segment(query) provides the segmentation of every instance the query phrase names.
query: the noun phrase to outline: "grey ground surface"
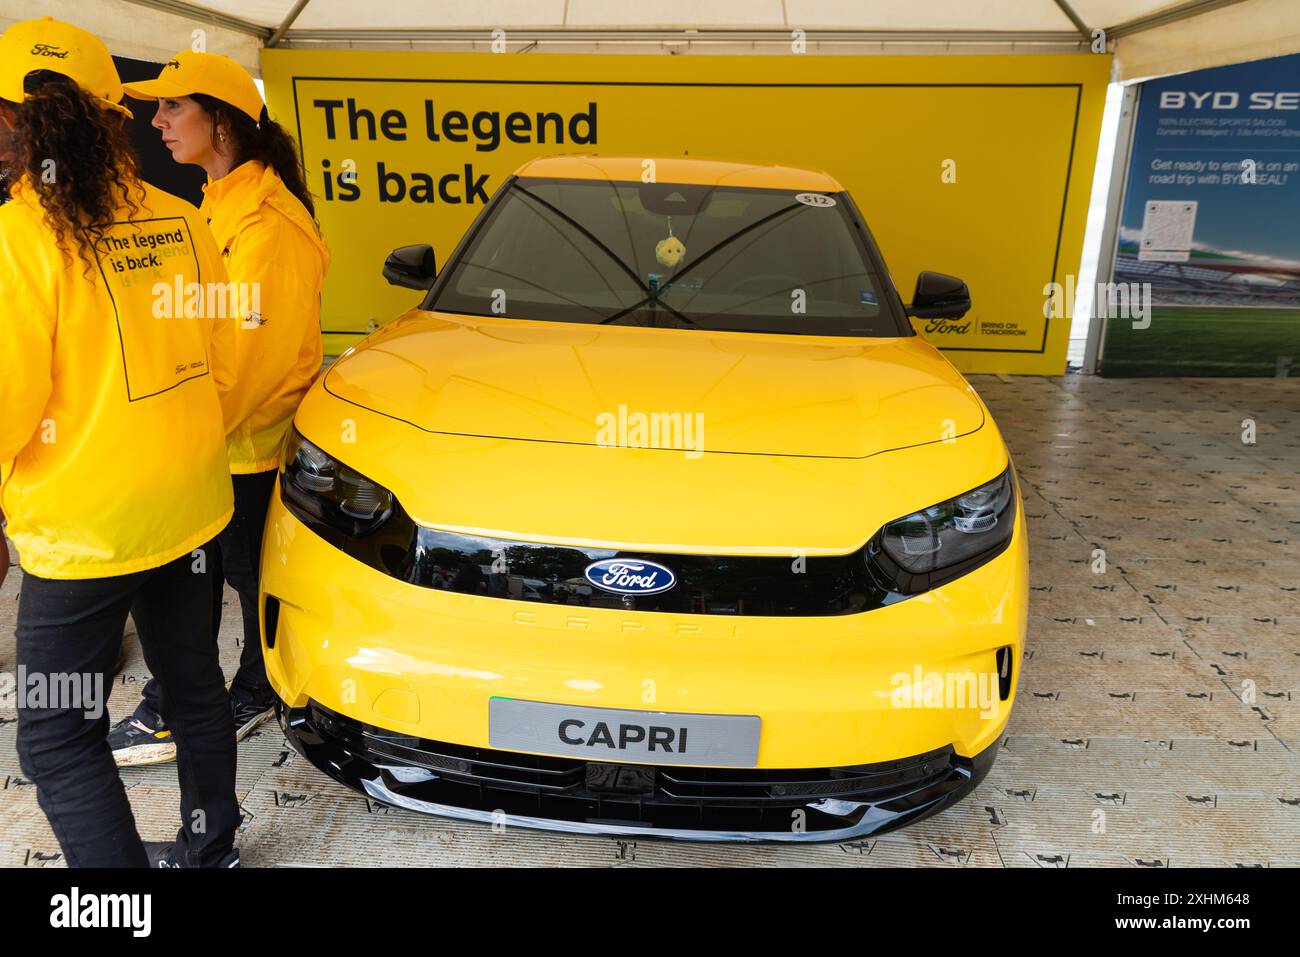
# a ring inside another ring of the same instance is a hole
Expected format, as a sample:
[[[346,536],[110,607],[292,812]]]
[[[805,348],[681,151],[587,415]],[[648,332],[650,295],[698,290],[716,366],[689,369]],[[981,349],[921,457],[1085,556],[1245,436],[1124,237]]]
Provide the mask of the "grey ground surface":
[[[240,744],[238,788],[246,821],[239,839],[245,866],[305,865],[918,866],[1300,866],[1300,380],[1107,380],[1072,376],[1065,379],[974,377],[1018,462],[1030,522],[1032,597],[1028,647],[1016,707],[995,768],[980,788],[955,808],[900,832],[851,844],[791,848],[681,845],[493,829],[383,808],[327,779],[288,748],[272,724]],[[62,866],[62,857],[14,754],[14,712],[12,702],[0,709],[0,866]],[[127,770],[122,774],[143,836],[157,840],[174,834],[179,818],[175,765]],[[15,669],[13,629],[22,574],[15,568],[0,592],[0,672]],[[134,708],[146,672],[133,638],[130,658],[109,702],[114,720]],[[239,655],[236,600],[228,591],[221,642],[224,667],[232,675]],[[1256,421],[1257,444],[1242,444],[1242,420]],[[1106,574],[1092,573],[1095,547],[1107,552]]]

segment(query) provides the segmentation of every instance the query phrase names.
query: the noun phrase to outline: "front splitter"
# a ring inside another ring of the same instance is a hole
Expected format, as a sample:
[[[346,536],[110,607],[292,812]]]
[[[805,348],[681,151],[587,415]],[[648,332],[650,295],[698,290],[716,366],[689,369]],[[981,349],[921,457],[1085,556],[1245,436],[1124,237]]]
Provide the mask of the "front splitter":
[[[429,769],[396,761],[388,755],[361,753],[349,748],[314,721],[309,708],[289,708],[277,700],[276,715],[290,745],[326,775],[386,805],[432,815],[493,825],[556,832],[626,838],[700,842],[770,843],[777,844],[839,843],[880,835],[927,818],[955,804],[976,788],[990,771],[996,759],[997,742],[970,759],[962,759],[941,780],[928,782],[922,788],[875,802],[811,800],[805,807],[823,817],[829,812],[844,825],[807,830],[745,830],[667,827],[641,822],[528,816],[494,808],[442,802],[430,796],[413,796],[410,783],[401,780],[405,772],[419,772],[421,789],[437,788],[437,776]]]

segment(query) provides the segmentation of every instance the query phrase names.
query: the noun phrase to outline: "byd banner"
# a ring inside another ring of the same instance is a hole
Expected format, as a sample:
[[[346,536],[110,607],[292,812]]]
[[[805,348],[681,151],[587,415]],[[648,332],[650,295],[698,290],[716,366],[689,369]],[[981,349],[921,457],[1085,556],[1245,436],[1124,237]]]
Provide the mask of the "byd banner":
[[[1167,77],[1142,85],[1113,281],[1120,291],[1147,299],[1147,314],[1136,320],[1112,310],[1106,326],[1101,371],[1106,376],[1300,376],[1300,54]]]

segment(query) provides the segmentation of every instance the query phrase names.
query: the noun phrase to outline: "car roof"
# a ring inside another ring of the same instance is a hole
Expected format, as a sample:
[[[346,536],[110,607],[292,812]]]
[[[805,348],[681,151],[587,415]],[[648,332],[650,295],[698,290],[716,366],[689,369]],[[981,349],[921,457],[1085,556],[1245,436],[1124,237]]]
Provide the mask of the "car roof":
[[[544,157],[527,162],[516,171],[516,176],[584,180],[641,182],[647,160],[654,160],[656,182],[780,189],[799,189],[822,192],[839,192],[844,189],[835,178],[819,170],[773,164],[673,156],[651,157],[623,157],[588,154]]]

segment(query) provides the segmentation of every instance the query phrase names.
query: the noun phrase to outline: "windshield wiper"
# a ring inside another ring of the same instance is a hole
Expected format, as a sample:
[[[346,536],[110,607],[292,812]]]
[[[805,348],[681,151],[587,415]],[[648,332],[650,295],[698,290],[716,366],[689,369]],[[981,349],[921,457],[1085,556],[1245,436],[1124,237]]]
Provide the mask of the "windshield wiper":
[[[556,296],[567,304],[601,315],[600,311],[593,307],[560,293],[553,289],[545,287],[526,278],[485,264],[480,264],[467,260],[462,260],[463,265],[508,278],[519,281],[526,285],[545,293]],[[496,313],[485,314],[479,313],[462,313],[468,315],[500,315]]]
[[[776,211],[735,232],[686,265],[671,279],[640,302],[598,323],[605,324],[613,321],[649,303],[661,306],[671,312],[686,324],[698,327],[698,322],[691,319],[661,299],[662,295],[676,282],[701,263],[738,239],[755,229],[766,224],[791,211],[803,208],[802,204],[795,203]]]
[[[512,187],[548,209],[569,224],[587,238],[593,245],[607,256],[624,272],[632,279],[639,289],[648,291],[648,287],[641,280],[635,271],[630,267],[600,239],[562,210],[516,183]]]
[[[624,272],[631,278],[638,288],[649,293],[643,300],[602,320],[595,324],[608,324],[650,303],[661,305],[684,323],[692,325],[696,324],[679,311],[666,304],[658,302],[658,292],[650,290],[649,286],[641,280],[637,273],[629,266],[601,240],[578,222],[557,207],[516,183],[512,183],[512,187],[546,208],[562,219],[583,235],[599,250],[604,253]]]
[[[665,302],[661,302],[658,298],[658,292],[652,292],[651,294],[639,302],[602,320],[595,324],[607,324],[615,321],[649,304],[655,307],[661,307],[671,313],[680,320],[682,324],[694,326],[699,324]]]
[[[777,210],[736,231],[696,258],[690,261],[657,291],[661,295],[701,263],[738,239],[759,227],[772,221],[788,212],[806,207],[800,203],[795,203]]]

